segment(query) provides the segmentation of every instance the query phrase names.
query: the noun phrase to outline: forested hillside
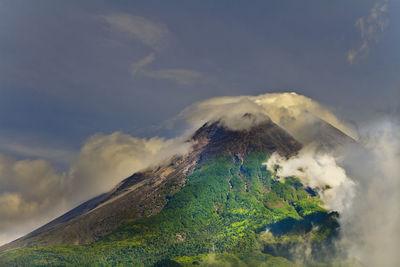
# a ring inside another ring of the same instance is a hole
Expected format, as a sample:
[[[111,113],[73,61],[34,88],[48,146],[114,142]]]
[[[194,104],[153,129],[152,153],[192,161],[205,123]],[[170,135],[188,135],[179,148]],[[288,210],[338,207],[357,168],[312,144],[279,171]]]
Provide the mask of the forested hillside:
[[[337,213],[329,212],[322,208],[320,199],[311,189],[303,187],[300,181],[294,177],[278,178],[261,164],[267,160],[269,154],[253,152],[249,154],[243,161],[233,157],[221,155],[203,162],[195,170],[187,179],[186,185],[178,192],[166,192],[167,204],[160,213],[137,220],[127,221],[114,232],[89,245],[74,245],[33,248],[26,248],[5,252],[0,255],[0,264],[12,266],[75,265],[165,266],[220,265],[227,262],[235,266],[289,266],[294,263],[319,264],[333,260],[334,251],[331,243],[338,233]]]

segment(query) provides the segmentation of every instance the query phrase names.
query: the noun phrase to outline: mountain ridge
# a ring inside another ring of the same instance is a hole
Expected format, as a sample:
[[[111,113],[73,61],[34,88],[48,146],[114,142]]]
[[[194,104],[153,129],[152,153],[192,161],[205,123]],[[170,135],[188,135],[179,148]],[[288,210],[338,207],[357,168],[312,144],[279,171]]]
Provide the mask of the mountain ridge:
[[[274,152],[285,158],[293,157],[302,149],[303,145],[278,125],[267,118],[247,129],[233,130],[225,126],[222,120],[206,122],[186,141],[192,144],[192,150],[184,155],[173,156],[170,160],[135,173],[122,181],[109,191],[87,201],[38,229],[0,248],[0,263],[15,266],[33,266],[74,264],[79,265],[190,266],[214,264],[214,256],[225,264],[244,266],[258,266],[265,263],[278,263],[288,267],[295,262],[327,262],[333,260],[337,253],[333,241],[339,232],[338,213],[325,210],[318,196],[312,189],[306,187],[295,177],[278,177],[263,165]],[[324,149],[332,144],[348,140],[328,125],[330,136],[339,140],[326,145]],[[246,114],[241,118],[250,122],[254,119],[251,114]]]
[[[252,127],[248,130],[232,130],[223,125],[220,121],[206,123],[196,131],[188,141],[193,143],[191,152],[184,156],[175,156],[168,163],[136,173],[122,181],[111,190],[93,198],[79,205],[66,213],[28,234],[14,241],[2,246],[0,250],[4,250],[21,247],[58,245],[67,244],[85,244],[90,243],[109,233],[119,225],[121,221],[128,219],[137,219],[158,213],[167,203],[165,193],[154,193],[165,187],[167,181],[175,186],[169,193],[173,194],[185,185],[185,177],[191,174],[196,165],[218,155],[229,155],[241,160],[250,152],[264,152],[268,154],[275,152],[287,157],[297,153],[303,146],[289,134],[269,119],[265,121]],[[244,114],[243,119],[252,119],[252,115]],[[85,218],[83,223],[76,218]],[[104,218],[102,212],[110,215]],[[98,220],[103,220],[103,224],[99,224]],[[162,203],[156,204],[156,199]],[[121,209],[125,212],[116,212]],[[129,208],[137,204],[135,208]],[[118,216],[118,220],[112,219]],[[92,233],[88,237],[87,233]]]

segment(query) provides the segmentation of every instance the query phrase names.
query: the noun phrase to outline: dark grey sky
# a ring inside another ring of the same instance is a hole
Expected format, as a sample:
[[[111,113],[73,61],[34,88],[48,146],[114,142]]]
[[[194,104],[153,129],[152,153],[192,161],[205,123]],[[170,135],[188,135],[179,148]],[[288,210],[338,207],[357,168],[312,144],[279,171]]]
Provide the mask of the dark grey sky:
[[[19,157],[39,157],[50,158],[56,163],[65,163],[73,152],[78,150],[84,139],[97,132],[109,133],[119,130],[138,136],[151,136],[155,133],[168,134],[153,127],[176,115],[181,110],[194,102],[216,96],[237,95],[254,95],[270,92],[297,91],[335,109],[339,115],[358,123],[380,114],[394,112],[399,105],[400,67],[400,1],[343,0],[339,1],[312,0],[307,1],[149,1],[37,1],[1,0],[0,5],[0,151]],[[349,51],[357,52],[353,59],[349,58]]]

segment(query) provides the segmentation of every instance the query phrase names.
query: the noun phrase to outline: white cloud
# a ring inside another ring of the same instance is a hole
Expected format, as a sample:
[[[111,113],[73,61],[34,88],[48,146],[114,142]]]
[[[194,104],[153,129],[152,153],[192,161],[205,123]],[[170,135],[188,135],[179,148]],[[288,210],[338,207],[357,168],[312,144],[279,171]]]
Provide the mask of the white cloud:
[[[181,138],[165,140],[164,138],[155,137],[150,139],[137,138],[120,132],[116,132],[109,135],[99,134],[94,135],[85,142],[79,154],[71,166],[69,176],[69,194],[74,195],[75,202],[83,201],[90,197],[95,196],[110,189],[123,179],[138,171],[157,164],[173,155],[187,152],[190,145]]]
[[[351,179],[347,177],[345,170],[337,164],[334,157],[326,153],[317,152],[316,146],[307,146],[300,151],[298,155],[288,159],[282,157],[275,152],[266,163],[268,170],[275,172],[275,166],[279,165],[280,168],[276,171],[276,175],[282,178],[290,176],[294,176],[299,178],[305,186],[312,188],[318,192],[322,200],[328,209],[342,212],[350,206],[355,193],[355,184]]]
[[[355,25],[359,28],[361,36],[362,43],[359,48],[349,51],[347,57],[348,61],[353,64],[357,62],[361,59],[366,57],[369,53],[371,45],[378,42],[382,34],[386,28],[388,24],[388,20],[386,16],[387,10],[387,3],[378,3],[370,10],[370,14],[368,16],[359,18],[356,22]]]
[[[145,18],[124,13],[117,13],[104,16],[105,21],[114,29],[130,37],[133,37],[139,40],[146,45],[153,48],[153,49],[158,50],[164,46],[168,39],[169,33],[168,29],[162,24],[154,22]]]
[[[96,134],[92,136],[85,142],[78,155],[76,155],[68,173],[59,173],[47,160],[18,160],[0,153],[0,244],[7,242],[40,226],[83,201],[109,190],[123,179],[138,171],[157,164],[173,155],[185,153],[190,148],[190,143],[185,142],[185,137],[167,140],[156,137],[150,139],[136,138],[120,132],[116,132],[109,135],[101,134]]]
[[[154,70],[149,69],[148,65],[152,63],[156,58],[155,54],[153,53],[133,64],[131,68],[131,72],[133,76],[145,77],[155,79],[164,80],[168,80],[183,85],[193,85],[205,76],[201,72],[185,69],[177,69],[169,68]]]
[[[60,208],[62,204],[64,193],[63,189],[66,181],[66,174],[59,174],[51,165],[48,161],[42,160],[18,160],[0,153],[0,235],[10,234],[18,226],[23,228],[27,225],[32,225],[36,227],[44,223],[48,219],[57,214],[56,210]]]
[[[312,141],[313,133],[318,126],[316,123],[321,119],[329,123],[335,127],[353,138],[357,139],[356,131],[350,126],[340,120],[330,109],[307,97],[291,92],[293,93],[274,93],[255,96],[219,97],[210,99],[193,104],[181,112],[176,119],[181,119],[186,120],[196,128],[208,121],[213,121],[221,119],[224,124],[233,129],[240,129],[249,127],[248,121],[238,120],[244,113],[251,113],[256,116],[255,124],[262,121],[269,116],[273,121],[286,130],[301,142],[308,143]]]

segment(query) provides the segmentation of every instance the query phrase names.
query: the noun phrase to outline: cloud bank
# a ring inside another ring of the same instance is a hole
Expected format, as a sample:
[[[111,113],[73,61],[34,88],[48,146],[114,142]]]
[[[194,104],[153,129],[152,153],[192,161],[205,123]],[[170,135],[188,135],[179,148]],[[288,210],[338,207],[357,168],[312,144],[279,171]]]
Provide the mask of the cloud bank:
[[[86,200],[89,197],[93,197],[110,189],[123,179],[140,170],[156,165],[174,155],[187,153],[190,147],[190,143],[185,143],[183,137],[174,139],[165,140],[164,138],[156,137],[149,139],[137,138],[120,132],[116,132],[109,135],[99,134],[94,135],[85,142],[79,154],[71,166],[69,174],[69,194],[77,196],[79,202]]]
[[[57,209],[61,208],[64,193],[63,189],[66,177],[66,174],[60,174],[51,166],[50,162],[43,160],[18,160],[0,153],[0,244],[15,238],[24,233],[25,229],[36,227],[44,223],[53,216],[58,215]]]
[[[366,126],[362,129],[363,137],[360,142],[364,145],[362,149],[354,149],[348,150],[343,161],[347,169],[357,183],[356,194],[350,208],[342,214],[341,220],[342,228],[342,238],[339,245],[344,247],[351,257],[359,258],[365,266],[400,266],[400,258],[398,253],[400,246],[400,211],[399,206],[400,198],[400,125],[397,118],[386,118]]]
[[[18,160],[0,153],[0,218],[0,244],[8,242],[42,225],[72,208],[80,203],[109,190],[123,179],[138,171],[159,163],[174,155],[185,153],[188,151],[190,144],[184,142],[184,138],[168,139],[156,137],[150,139],[136,138],[120,132],[116,132],[108,135],[102,134],[95,134],[85,141],[80,152],[76,156],[67,173],[60,173],[46,160]]]

